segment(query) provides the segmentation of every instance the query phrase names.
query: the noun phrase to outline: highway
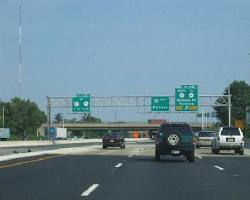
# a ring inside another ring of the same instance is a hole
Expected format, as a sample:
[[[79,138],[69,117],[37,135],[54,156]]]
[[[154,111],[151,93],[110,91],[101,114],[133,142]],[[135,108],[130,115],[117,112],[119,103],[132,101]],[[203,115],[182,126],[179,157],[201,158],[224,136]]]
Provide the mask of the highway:
[[[234,155],[233,151],[223,151],[218,155],[212,155],[210,148],[201,148],[196,151],[196,159],[194,163],[187,162],[184,157],[166,157],[160,162],[154,162],[154,144],[127,144],[126,149],[122,150],[118,148],[111,148],[103,150],[100,145],[95,145],[72,148],[52,150],[49,154],[0,162],[0,200],[12,200],[16,199],[21,200],[65,200],[98,199],[105,200],[122,199],[147,200],[157,199],[161,200],[174,199],[178,200],[195,199],[205,199],[249,200],[250,196],[250,150],[246,148],[244,156]]]

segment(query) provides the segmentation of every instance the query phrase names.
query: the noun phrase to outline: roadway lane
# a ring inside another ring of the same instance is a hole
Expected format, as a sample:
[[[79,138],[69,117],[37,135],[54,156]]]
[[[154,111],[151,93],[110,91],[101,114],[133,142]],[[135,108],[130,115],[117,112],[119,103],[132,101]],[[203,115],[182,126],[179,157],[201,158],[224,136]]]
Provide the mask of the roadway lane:
[[[1,169],[1,166],[21,161],[17,161],[1,162],[0,169],[0,189],[1,187],[0,199],[9,200],[17,199],[22,200],[36,199],[37,200],[66,200],[95,199],[108,200],[117,199],[121,200],[134,199],[141,199],[145,200],[150,199],[176,199],[180,200],[185,199],[229,199],[245,199],[249,200],[250,196],[250,173],[248,169],[250,164],[250,156],[246,155],[242,156],[236,155],[231,155],[230,151],[227,155],[209,155],[209,149],[205,148],[199,149],[197,153],[201,158],[192,163],[187,162],[184,157],[166,157],[160,162],[155,162],[153,158],[154,150],[154,145],[127,145],[127,149],[112,148],[104,150],[99,145],[86,148],[80,148],[74,151],[62,152],[63,156]]]
[[[132,158],[121,169],[120,177],[111,177],[108,179],[103,180],[102,185],[109,185],[102,190],[97,190],[90,199],[116,199],[119,193],[115,191],[121,191],[123,195],[119,195],[119,199],[142,199],[146,200],[155,199],[174,199],[178,200],[195,199],[226,199],[231,200],[239,199],[246,200],[250,198],[250,181],[250,170],[249,172],[250,159],[248,155],[242,156],[220,155],[220,157],[204,157],[200,159],[196,159],[195,163],[190,163],[186,161],[184,157],[175,157],[177,158],[167,157],[160,162],[154,162],[153,157],[153,148],[147,148],[140,155]],[[222,166],[224,170],[220,170],[214,166]]]

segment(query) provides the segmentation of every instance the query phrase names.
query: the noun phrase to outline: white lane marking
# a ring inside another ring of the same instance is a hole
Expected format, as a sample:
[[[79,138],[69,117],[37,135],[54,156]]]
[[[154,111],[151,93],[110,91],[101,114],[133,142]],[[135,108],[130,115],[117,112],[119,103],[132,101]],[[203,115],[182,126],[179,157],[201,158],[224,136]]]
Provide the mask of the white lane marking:
[[[127,156],[130,158],[133,156],[131,155]]]
[[[222,171],[225,169],[216,165],[214,167]]]
[[[91,186],[85,191],[80,195],[82,196],[88,196],[100,185],[98,184],[94,184]]]
[[[239,177],[241,175],[235,174],[231,176],[235,177]]]
[[[124,164],[120,163],[119,163],[114,167],[118,168],[122,166]]]
[[[202,157],[198,155],[196,155],[197,158],[202,159]]]

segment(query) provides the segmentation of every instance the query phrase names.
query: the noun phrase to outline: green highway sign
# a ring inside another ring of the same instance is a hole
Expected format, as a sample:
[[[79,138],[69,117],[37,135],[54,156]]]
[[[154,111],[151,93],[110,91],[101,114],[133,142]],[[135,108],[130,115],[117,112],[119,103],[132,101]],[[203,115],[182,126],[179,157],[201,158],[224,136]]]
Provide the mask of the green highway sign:
[[[169,103],[170,99],[169,96],[155,96],[151,97],[151,112],[168,112],[169,110]]]
[[[72,100],[72,112],[81,112],[85,113],[84,112],[88,113],[91,112],[91,99],[90,95],[80,94],[82,95],[78,94],[77,97],[73,97]]]
[[[178,111],[198,111],[198,85],[196,88],[194,85],[194,87],[187,85],[184,86],[180,88],[176,88],[175,91],[175,110]]]

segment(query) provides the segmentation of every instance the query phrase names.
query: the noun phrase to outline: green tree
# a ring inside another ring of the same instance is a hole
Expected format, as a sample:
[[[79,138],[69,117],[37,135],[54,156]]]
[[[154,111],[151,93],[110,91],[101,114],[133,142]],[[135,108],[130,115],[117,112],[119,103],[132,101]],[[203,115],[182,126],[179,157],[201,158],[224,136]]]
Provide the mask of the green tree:
[[[81,118],[83,119],[79,120],[79,122],[84,123],[101,123],[102,122],[100,118],[97,118],[93,116],[90,114],[86,114]]]
[[[249,85],[244,81],[233,81],[230,85],[231,101],[232,107],[231,111],[232,117],[232,123],[236,120],[245,120],[246,114],[246,106],[250,104],[250,85]],[[224,126],[228,124],[228,107],[214,107],[218,114],[218,118]],[[222,98],[222,97],[217,99],[216,103],[228,102],[228,98]],[[228,95],[229,90],[228,86],[223,93],[224,95]]]
[[[5,103],[5,115],[6,127],[10,128],[11,129],[11,133],[18,137],[29,138],[29,137],[33,137],[36,135],[36,131],[42,124],[42,123],[46,122],[46,116],[44,112],[40,111],[36,103],[32,102],[29,100],[20,100],[22,99],[16,97],[11,100],[11,102],[9,102]]]
[[[57,113],[54,118],[54,122],[57,123],[59,123],[63,121],[63,117],[62,113]]]

